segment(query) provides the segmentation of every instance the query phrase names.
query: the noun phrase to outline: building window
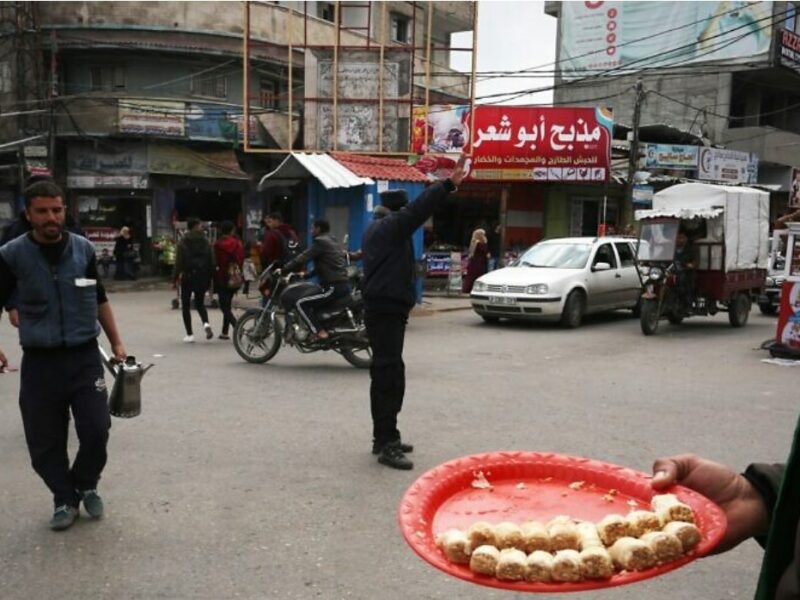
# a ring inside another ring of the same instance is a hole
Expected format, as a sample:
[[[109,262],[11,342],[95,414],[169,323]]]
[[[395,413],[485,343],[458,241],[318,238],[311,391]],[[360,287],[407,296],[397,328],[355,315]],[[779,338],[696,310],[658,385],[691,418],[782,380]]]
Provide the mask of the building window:
[[[409,43],[409,25],[410,19],[403,15],[393,13],[391,16],[391,35],[392,41],[406,44]]]
[[[90,67],[90,91],[106,91],[123,90],[126,88],[125,75],[125,67],[118,65],[96,65]]]
[[[278,86],[276,81],[269,79],[260,79],[259,98],[259,102],[262,108],[274,109],[278,109],[278,92],[277,90]]]
[[[335,22],[335,7],[333,3],[322,2],[318,2],[317,7],[318,17],[327,21],[331,22]]]
[[[211,73],[200,73],[192,77],[191,82],[191,92],[193,95],[223,99],[227,98],[227,75],[215,73]]]

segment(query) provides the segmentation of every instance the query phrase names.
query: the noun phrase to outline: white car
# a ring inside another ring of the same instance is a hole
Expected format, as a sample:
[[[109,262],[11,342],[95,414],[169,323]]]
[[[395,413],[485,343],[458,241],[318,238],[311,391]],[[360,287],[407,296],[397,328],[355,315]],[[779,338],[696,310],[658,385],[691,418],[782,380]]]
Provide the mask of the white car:
[[[560,320],[563,325],[572,328],[578,327],[585,314],[621,309],[637,310],[641,294],[641,280],[636,264],[636,240],[622,237],[579,237],[547,240],[532,246],[511,266],[490,272],[477,279],[470,294],[472,308],[487,322],[495,322],[502,318],[513,319],[545,319]]]

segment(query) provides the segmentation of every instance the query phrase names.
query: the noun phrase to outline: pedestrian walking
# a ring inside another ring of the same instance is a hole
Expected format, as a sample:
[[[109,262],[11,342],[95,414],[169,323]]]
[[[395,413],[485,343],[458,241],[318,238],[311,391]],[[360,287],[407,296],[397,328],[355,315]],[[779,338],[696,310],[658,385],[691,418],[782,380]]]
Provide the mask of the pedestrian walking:
[[[115,240],[115,244],[113,253],[115,260],[115,280],[136,280],[135,269],[135,252],[132,236],[129,227],[124,226]]]
[[[370,399],[373,428],[373,454],[377,454],[379,463],[398,469],[413,469],[413,464],[405,455],[414,450],[411,445],[403,443],[397,425],[397,420],[403,404],[405,388],[405,368],[402,356],[403,352],[405,329],[409,313],[415,303],[415,260],[412,239],[413,234],[458,186],[464,177],[464,157],[458,162],[450,178],[430,186],[410,205],[405,190],[388,190],[381,193],[381,204],[376,210],[376,217],[365,232],[362,245],[364,273],[365,322],[372,352]]]
[[[62,190],[52,181],[39,181],[25,190],[26,217],[33,230],[0,247],[0,307],[16,290],[19,312],[19,337],[23,352],[19,401],[25,434],[33,468],[53,494],[55,509],[49,525],[54,530],[65,530],[77,520],[81,501],[90,518],[101,518],[105,505],[96,489],[106,461],[110,422],[107,393],[97,339],[101,327],[109,340],[114,358],[121,361],[127,356],[106,293],[98,277],[95,250],[89,240],[65,230],[65,209]],[[74,420],[79,446],[71,467],[67,450],[70,410]],[[7,367],[7,358],[0,351],[0,366]]]
[[[186,334],[182,341],[193,344],[194,340],[191,318],[191,302],[193,297],[196,310],[201,319],[207,340],[214,337],[204,303],[205,295],[210,288],[214,267],[211,246],[204,232],[202,222],[195,218],[187,219],[188,232],[182,237],[177,247],[175,267],[173,280],[180,291],[182,310],[182,316]]]
[[[473,232],[469,248],[466,273],[462,283],[462,293],[470,293],[474,284],[477,279],[488,271],[488,262],[489,258],[488,243],[487,237],[484,229],[479,228]]]
[[[221,237],[214,245],[215,262],[214,281],[215,290],[218,296],[219,304],[223,317],[223,321],[221,333],[218,337],[222,340],[229,340],[229,327],[236,327],[236,320],[232,312],[232,299],[244,283],[244,278],[242,268],[244,260],[244,249],[241,241],[236,237],[233,222],[225,221],[220,224]]]
[[[267,227],[262,244],[261,251],[261,264],[264,269],[276,261],[282,263],[294,257],[289,255],[289,245],[298,245],[298,238],[296,233],[291,226],[283,222],[282,217],[279,213],[270,213],[265,219],[265,223]]]

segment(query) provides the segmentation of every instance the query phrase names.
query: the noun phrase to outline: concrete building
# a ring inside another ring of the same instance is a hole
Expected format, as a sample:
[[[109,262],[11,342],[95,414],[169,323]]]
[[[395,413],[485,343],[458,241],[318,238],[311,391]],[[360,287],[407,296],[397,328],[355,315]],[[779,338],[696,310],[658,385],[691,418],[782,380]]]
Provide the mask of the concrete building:
[[[0,205],[0,220],[19,208],[19,191],[37,166],[49,166],[66,191],[69,209],[96,242],[107,243],[121,225],[131,225],[147,264],[153,239],[175,236],[175,224],[195,215],[206,221],[233,220],[248,239],[256,236],[264,210],[280,210],[303,231],[307,218],[290,188],[257,192],[258,179],[278,166],[288,150],[319,149],[318,110],[305,100],[308,82],[319,82],[314,48],[328,53],[386,42],[386,58],[405,56],[406,94],[397,93],[393,117],[394,141],[387,151],[407,151],[409,122],[403,120],[414,99],[425,98],[424,80],[412,74],[425,72],[424,57],[404,49],[425,46],[428,29],[440,37],[472,27],[470,4],[446,2],[431,12],[424,2],[392,2],[379,9],[380,3],[351,1],[340,7],[340,27],[334,25],[336,4],[316,2],[251,2],[247,89],[243,75],[244,2],[3,2],[0,29],[14,35],[0,36],[0,43],[11,59],[0,58],[0,104],[32,108],[38,112],[13,120],[0,118]],[[456,74],[450,82],[442,75],[435,82],[453,88],[433,99],[462,98],[470,78]],[[440,71],[449,71],[448,57],[439,50]],[[274,154],[245,153],[245,147],[272,150]],[[337,99],[353,92],[337,85]],[[244,97],[251,113],[245,128]],[[28,69],[31,85],[21,86]],[[430,29],[424,18],[434,14]]]
[[[637,80],[643,82],[644,96],[641,110],[642,142],[716,146],[758,155],[758,183],[771,187],[774,213],[787,204],[800,142],[800,51],[795,2],[729,3],[678,3],[658,2],[638,3],[600,2],[567,4],[549,1],[545,3],[545,13],[559,20],[554,98],[555,104],[582,105],[605,104],[613,109],[619,146],[627,149],[626,136],[633,122]],[[601,206],[604,192],[620,223],[629,222],[632,210],[621,185],[611,185],[608,190],[589,190],[567,185],[549,191],[547,203],[548,223],[554,231],[564,231]],[[627,160],[622,157],[618,174],[626,174]],[[677,173],[692,178],[693,173]]]

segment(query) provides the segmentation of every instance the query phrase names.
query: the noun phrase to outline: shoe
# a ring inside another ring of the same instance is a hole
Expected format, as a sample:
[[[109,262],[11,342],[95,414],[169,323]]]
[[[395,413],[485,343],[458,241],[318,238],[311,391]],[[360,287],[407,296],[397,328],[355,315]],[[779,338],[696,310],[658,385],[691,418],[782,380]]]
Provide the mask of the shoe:
[[[409,470],[413,469],[413,462],[408,459],[402,451],[399,442],[392,442],[383,446],[378,458],[378,462],[389,467],[402,470]]]
[[[414,449],[413,445],[404,443],[400,440],[400,447],[401,451],[405,454],[412,453]],[[378,444],[376,440],[373,440],[372,451],[372,455],[377,455],[381,453],[382,446]]]
[[[195,340],[193,335],[187,335],[183,338],[183,342],[186,343],[194,343]]]
[[[79,491],[79,494],[83,503],[84,509],[91,518],[98,519],[103,516],[104,509],[104,505],[101,497],[100,497],[95,489],[88,490]]]
[[[208,323],[204,323],[203,327],[204,327],[206,338],[207,339],[209,340],[213,338],[213,332],[210,325]]]
[[[226,334],[220,334],[218,337],[218,339],[223,340],[229,340],[230,338],[230,336]]]
[[[51,529],[55,531],[60,531],[68,529],[74,523],[78,516],[79,512],[77,507],[67,505],[63,505],[56,508],[49,524]]]

